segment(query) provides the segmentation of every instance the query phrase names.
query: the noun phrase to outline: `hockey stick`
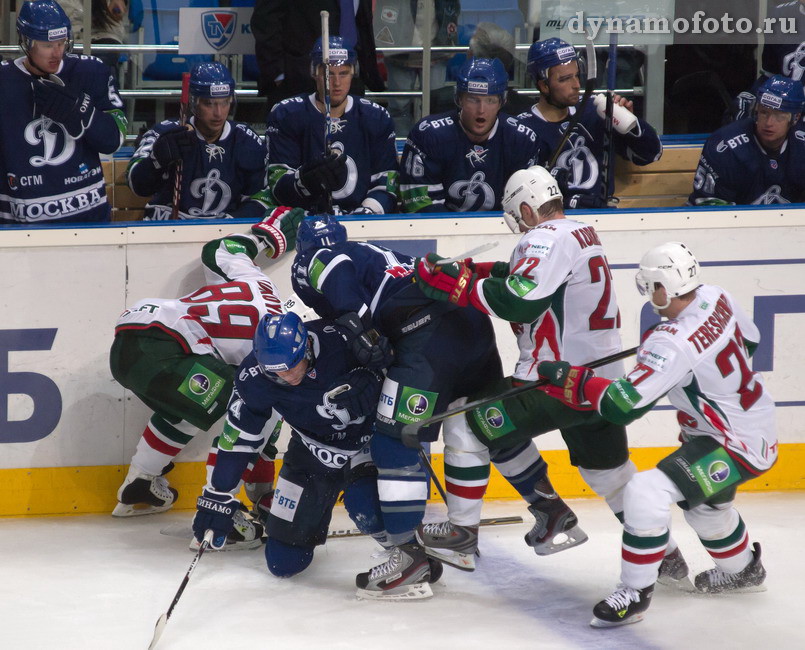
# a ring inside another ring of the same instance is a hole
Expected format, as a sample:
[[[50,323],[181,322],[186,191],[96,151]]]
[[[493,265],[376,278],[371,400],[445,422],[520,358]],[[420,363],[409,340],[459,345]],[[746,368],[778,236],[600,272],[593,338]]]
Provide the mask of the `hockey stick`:
[[[198,550],[190,565],[186,574],[171,604],[166,612],[162,614],[156,623],[154,633],[150,644],[147,650],[153,650],[162,634],[170,617],[202,555],[206,551],[213,539],[213,531],[210,529],[205,532],[204,538],[200,545]]]
[[[522,516],[505,516],[507,517],[483,518],[479,521],[481,526],[493,526],[524,523]],[[355,537],[366,536],[366,534],[355,528],[356,529],[344,529],[330,530],[328,534],[328,539],[333,538]]]
[[[330,137],[332,121],[331,110],[330,75],[330,67],[329,28],[329,12],[325,10],[320,11],[321,23],[321,31],[323,74],[323,101],[325,109],[324,155],[325,157],[329,155],[330,151]],[[328,191],[327,196],[325,209],[327,213],[332,213],[332,196]]]
[[[171,537],[175,537],[187,540],[193,537],[192,529],[190,525],[182,524],[173,524],[162,528],[159,533]],[[523,523],[523,518],[519,516],[506,516],[508,517],[487,518],[481,520],[480,525],[485,526],[491,526]],[[367,535],[356,528],[349,529],[332,529],[328,531],[327,539],[337,538],[366,536]]]
[[[614,193],[614,146],[613,127],[614,91],[616,86],[617,64],[617,52],[618,34],[616,30],[610,34],[607,68],[607,92],[605,112],[605,119],[600,194],[603,206],[608,206],[611,198]]]
[[[173,197],[171,212],[171,220],[177,220],[179,212],[179,205],[181,198],[182,175],[183,161],[179,160],[176,165],[174,171],[174,178]],[[185,127],[187,120],[189,97],[189,87],[190,73],[182,73],[182,85],[180,105],[180,126]]]
[[[476,408],[507,399],[527,391],[544,386],[550,383],[545,379],[540,379],[535,381],[527,382],[519,386],[514,387],[494,396],[490,396],[469,402],[422,420],[416,423],[406,424],[402,430],[403,437],[417,438],[419,429],[445,420],[452,416],[470,411]],[[596,360],[584,366],[592,369],[604,366],[614,362],[622,360],[637,353],[638,346]]]
[[[597,62],[595,52],[594,43],[591,32],[585,29],[585,46],[587,57],[587,77],[584,92],[584,96],[576,111],[571,117],[563,136],[545,167],[550,171],[554,167],[559,156],[562,150],[567,143],[583,114],[596,86],[597,80]]]

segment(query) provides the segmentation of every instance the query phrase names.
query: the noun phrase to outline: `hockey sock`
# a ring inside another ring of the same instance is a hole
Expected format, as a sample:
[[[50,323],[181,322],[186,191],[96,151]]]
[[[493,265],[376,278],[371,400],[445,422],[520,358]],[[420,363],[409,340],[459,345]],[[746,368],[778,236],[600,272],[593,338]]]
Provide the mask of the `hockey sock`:
[[[751,562],[753,557],[749,543],[748,532],[742,519],[738,516],[737,524],[729,535],[715,539],[705,539],[700,536],[700,540],[718,567],[726,573],[736,573],[744,569]]]
[[[621,582],[625,585],[637,589],[641,589],[652,585],[656,582],[660,565],[665,555],[669,537],[667,527],[661,534],[649,536],[640,536],[632,534],[624,530],[622,540],[622,559]]]
[[[149,475],[160,475],[164,469],[187,444],[194,436],[197,428],[186,421],[182,421],[175,425],[170,423],[154,412],[138,443],[136,451],[130,463]]]
[[[513,447],[502,450],[495,450],[491,452],[492,461],[500,472],[528,503],[534,503],[543,496],[535,490],[535,484],[547,477],[547,464],[542,458],[532,440]]]

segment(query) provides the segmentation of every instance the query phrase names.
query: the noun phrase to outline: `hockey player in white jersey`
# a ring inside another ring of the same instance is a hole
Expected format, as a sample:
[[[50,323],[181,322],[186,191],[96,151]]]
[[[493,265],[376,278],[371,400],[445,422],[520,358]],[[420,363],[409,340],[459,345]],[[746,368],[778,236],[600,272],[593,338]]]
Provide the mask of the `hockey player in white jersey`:
[[[562,361],[540,363],[538,373],[560,389],[553,394],[573,406],[589,404],[607,420],[626,425],[647,411],[661,397],[666,396],[677,411],[682,447],[659,462],[656,468],[635,474],[625,488],[620,584],[612,594],[595,606],[591,626],[606,627],[641,621],[649,604],[669,537],[670,507],[676,502],[717,566],[695,576],[695,588],[702,593],[715,593],[762,590],[766,573],[760,558],[760,544],[750,546],[747,528],[733,504],[737,486],[768,471],[778,458],[774,400],[766,390],[760,374],[750,369],[749,358],[759,342],[759,330],[728,292],[721,287],[699,283],[699,262],[683,243],[670,242],[649,250],[643,257],[636,277],[638,288],[659,315],[665,317],[641,344],[634,368],[623,378],[615,380],[595,376],[589,369]]]
[[[173,467],[172,460],[200,430],[207,431],[226,411],[237,366],[251,351],[255,327],[265,314],[282,313],[282,304],[275,284],[252,262],[263,249],[269,257],[276,258],[294,244],[297,226],[303,215],[302,209],[280,208],[252,227],[250,234],[235,234],[208,242],[201,253],[206,284],[190,294],[176,299],[147,299],[137,302],[122,313],[115,328],[115,339],[110,354],[110,365],[113,377],[140,398],[154,412],[140,439],[128,473],[118,492],[118,503],[112,515],[123,517],[161,512],[170,508],[178,496],[163,476]],[[270,491],[273,477],[273,463],[261,470],[266,476],[253,476],[247,483],[264,484],[263,492]],[[250,498],[257,503],[262,495],[249,492]]]
[[[20,4],[17,23],[20,47],[24,56],[0,64],[0,224],[44,224],[70,222],[109,222],[110,213],[99,154],[111,154],[122,145],[127,126],[120,99],[109,68],[97,58],[70,54],[72,37],[70,21],[55,0],[34,0]]]
[[[556,181],[546,169],[537,166],[514,173],[505,186],[503,202],[507,224],[523,235],[507,263],[438,266],[438,256],[427,258],[436,271],[421,263],[417,268],[421,289],[430,297],[466,304],[513,323],[521,353],[513,376],[491,383],[468,400],[500,394],[513,386],[537,379],[537,363],[566,357],[587,362],[621,351],[619,311],[604,250],[593,227],[564,216],[562,195]],[[601,495],[619,518],[623,509],[622,489],[636,470],[629,458],[625,427],[607,422],[594,413],[553,403],[550,397],[538,391],[530,391],[447,420],[444,426],[446,491],[450,521],[419,526],[418,537],[432,555],[466,570],[472,569],[483,494],[489,479],[489,457],[529,504],[537,522],[525,538],[538,555],[550,554],[584,542],[588,538],[578,526],[577,518],[556,493],[547,476],[547,466],[530,439],[559,428],[570,452],[570,459],[596,493]],[[604,376],[616,378],[624,372],[621,361],[602,368]]]

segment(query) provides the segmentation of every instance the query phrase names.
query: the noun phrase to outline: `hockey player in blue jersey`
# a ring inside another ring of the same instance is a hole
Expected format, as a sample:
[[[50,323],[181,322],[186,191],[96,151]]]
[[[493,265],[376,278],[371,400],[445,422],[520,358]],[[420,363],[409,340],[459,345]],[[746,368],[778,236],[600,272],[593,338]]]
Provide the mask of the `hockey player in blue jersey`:
[[[274,204],[317,210],[329,204],[340,213],[381,214],[398,212],[398,169],[393,122],[386,109],[367,99],[349,94],[350,83],[356,73],[357,59],[352,46],[341,37],[331,36],[329,40],[329,75],[330,109],[329,131],[325,145],[327,126],[321,39],[317,40],[311,53],[311,74],[317,82],[316,94],[302,94],[281,101],[272,108],[267,118],[266,138],[269,150],[268,185]]]
[[[35,0],[21,4],[16,25],[23,57],[0,62],[0,224],[38,224],[109,221],[110,213],[99,154],[111,154],[122,145],[127,126],[120,99],[109,68],[96,58],[70,54],[72,43],[71,24],[61,7],[53,0]]]
[[[508,75],[499,59],[474,58],[467,61],[459,70],[455,94],[456,110],[423,118],[411,129],[402,154],[400,186],[404,212],[459,212],[500,210],[503,191],[506,181],[515,171],[529,167],[547,155],[540,140],[533,130],[501,112],[507,91]]]
[[[532,129],[547,145],[547,155],[540,163],[546,162],[560,144],[570,118],[576,111],[581,99],[581,85],[578,56],[571,45],[557,37],[533,43],[529,50],[527,68],[540,92],[540,99],[529,110],[517,116],[518,120]],[[602,173],[605,148],[605,97],[601,95],[586,104],[585,111],[556,161],[555,174],[564,195],[565,208],[608,208],[602,181]],[[656,131],[645,121],[632,114],[632,102],[615,94],[615,117],[622,116],[614,122],[613,134],[615,153],[637,165],[646,165],[660,158],[662,146]]]
[[[688,205],[713,205],[786,204],[805,200],[805,131],[800,120],[805,103],[805,94],[801,83],[780,75],[774,75],[758,88],[758,100],[751,116],[717,129],[705,142],[693,182],[693,190],[688,199]]]
[[[315,546],[324,545],[334,504],[342,490],[347,511],[360,530],[372,536],[382,545],[388,545],[377,498],[377,475],[369,450],[374,411],[383,381],[382,370],[362,367],[353,355],[351,346],[338,328],[325,320],[302,321],[297,314],[291,312],[280,315],[265,315],[255,330],[253,350],[240,365],[218,446],[217,463],[198,503],[193,525],[196,540],[201,540],[208,529],[213,530],[212,548],[221,548],[232,529],[233,517],[241,505],[235,497],[244,469],[265,442],[264,429],[278,413],[291,428],[291,437],[276,484],[273,500],[266,521],[267,540],[265,552],[268,569],[276,576],[289,577],[302,571],[311,563]]]
[[[422,598],[433,595],[427,581],[434,579],[423,548],[415,543],[414,531],[423,518],[428,491],[427,475],[415,449],[402,445],[402,427],[446,409],[453,400],[474,391],[493,378],[503,377],[490,317],[473,309],[427,299],[415,284],[412,257],[369,243],[347,241],[346,228],[330,215],[305,217],[297,233],[297,254],[292,267],[292,285],[299,298],[321,316],[332,320],[350,334],[355,353],[362,364],[372,366],[386,359],[390,345],[393,349],[394,359],[389,366],[376,412],[375,433],[371,442],[372,457],[379,471],[378,489],[385,528],[394,547],[388,561],[356,577],[360,598]],[[421,440],[434,441],[438,434],[438,427],[423,428]]]
[[[178,120],[166,120],[154,126],[145,133],[127,168],[127,182],[136,195],[153,197],[145,207],[145,220],[166,220],[171,218],[177,163],[181,162],[181,184],[178,219],[223,218],[261,218],[268,207],[261,194],[265,178],[266,150],[264,140],[245,124],[228,119],[235,106],[235,82],[228,70],[221,63],[203,63],[195,66],[191,73],[189,89],[192,116],[188,126],[182,126]]]
[[[775,5],[769,4],[767,20],[772,31],[765,35],[761,61],[761,74],[750,89],[739,94],[734,101],[733,112],[734,119],[738,120],[751,116],[757,99],[758,88],[775,74],[780,74],[805,84],[805,34],[805,0],[790,0]]]

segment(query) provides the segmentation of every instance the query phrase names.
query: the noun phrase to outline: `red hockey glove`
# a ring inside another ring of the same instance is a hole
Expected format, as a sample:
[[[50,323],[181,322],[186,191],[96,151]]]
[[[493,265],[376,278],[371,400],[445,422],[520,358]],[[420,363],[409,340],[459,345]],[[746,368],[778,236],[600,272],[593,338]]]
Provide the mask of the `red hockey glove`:
[[[584,391],[584,387],[587,381],[594,376],[594,370],[581,366],[572,366],[566,361],[542,361],[537,368],[540,378],[547,380],[551,385],[562,389],[560,395],[549,389],[545,391],[552,396],[558,397],[570,405],[577,406],[584,404],[587,400]]]
[[[472,272],[468,266],[462,262],[455,262],[443,266],[439,264],[442,257],[434,253],[430,253],[424,258],[417,258],[416,263],[416,273],[420,290],[428,297],[434,300],[447,301],[462,307],[471,304],[484,313],[488,313],[478,295],[477,277]]]
[[[299,224],[306,214],[302,208],[292,208],[283,206],[274,209],[267,213],[263,220],[251,227],[251,232],[267,245],[271,252],[266,254],[274,260],[287,250],[294,248]]]

